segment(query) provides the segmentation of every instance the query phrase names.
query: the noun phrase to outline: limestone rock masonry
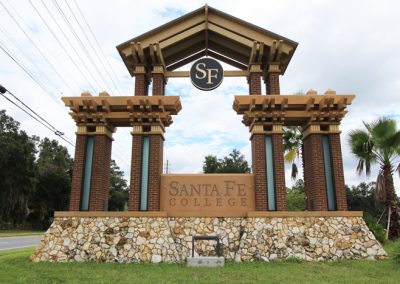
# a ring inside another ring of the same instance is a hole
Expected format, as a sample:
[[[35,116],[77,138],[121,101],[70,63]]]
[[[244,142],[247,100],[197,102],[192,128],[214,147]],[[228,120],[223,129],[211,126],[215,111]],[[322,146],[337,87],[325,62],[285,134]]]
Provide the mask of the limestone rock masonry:
[[[258,218],[158,217],[56,217],[30,259],[35,262],[44,261],[59,262],[82,261],[133,263],[141,262],[148,263],[176,263],[185,261],[191,255],[192,235],[219,235],[223,248],[223,254],[226,260],[245,261],[261,260],[265,261],[282,260],[289,258],[296,258],[308,261],[313,261],[345,259],[384,259],[387,255],[361,217],[308,217]],[[196,253],[201,256],[215,256],[215,241],[196,241],[195,246]]]

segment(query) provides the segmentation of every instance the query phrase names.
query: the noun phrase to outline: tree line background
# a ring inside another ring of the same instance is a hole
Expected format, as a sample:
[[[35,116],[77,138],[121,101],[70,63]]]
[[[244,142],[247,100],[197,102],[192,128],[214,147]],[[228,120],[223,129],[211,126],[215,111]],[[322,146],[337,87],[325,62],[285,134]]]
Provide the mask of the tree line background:
[[[20,124],[1,110],[0,117],[0,229],[22,228],[27,229],[46,229],[51,223],[54,211],[61,211],[68,210],[72,173],[73,160],[66,148],[54,140],[27,135],[26,131],[20,130]],[[356,186],[350,187],[346,186],[349,210],[360,210],[365,212],[364,218],[379,240],[384,241],[385,207],[377,202],[374,196],[375,182],[367,183],[363,182]],[[203,163],[203,173],[250,173],[251,169],[244,156],[235,148],[231,153],[221,159],[211,155],[206,156]],[[119,211],[126,210],[129,192],[129,187],[123,173],[113,159],[111,166],[109,211]],[[292,187],[287,189],[287,209],[301,211],[305,210],[304,180],[298,179]],[[289,143],[291,151],[289,162],[293,163],[294,157],[299,155],[299,145]],[[297,178],[297,165],[292,167],[292,177]]]

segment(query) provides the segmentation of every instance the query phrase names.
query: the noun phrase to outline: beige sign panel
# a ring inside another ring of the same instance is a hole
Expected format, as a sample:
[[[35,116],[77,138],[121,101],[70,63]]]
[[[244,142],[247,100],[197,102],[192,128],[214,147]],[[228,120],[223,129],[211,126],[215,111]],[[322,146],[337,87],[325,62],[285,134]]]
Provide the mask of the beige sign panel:
[[[215,217],[234,216],[246,216],[247,212],[255,210],[255,198],[253,181],[255,176],[249,174],[167,174],[161,176],[161,211],[167,212],[168,216],[211,216]]]

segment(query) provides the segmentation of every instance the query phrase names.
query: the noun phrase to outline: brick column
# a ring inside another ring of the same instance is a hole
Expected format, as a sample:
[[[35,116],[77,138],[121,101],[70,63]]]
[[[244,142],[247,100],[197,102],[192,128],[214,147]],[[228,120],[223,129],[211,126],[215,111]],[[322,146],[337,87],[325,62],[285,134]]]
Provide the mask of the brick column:
[[[110,184],[110,169],[111,157],[112,139],[108,135],[102,134],[96,134],[94,137],[94,149],[92,169],[91,189],[90,196],[89,211],[107,211],[108,209],[109,190]]]
[[[81,209],[82,196],[84,176],[85,170],[84,171],[87,155],[86,150],[88,137],[94,137],[93,150],[93,155],[91,167],[91,176],[89,190],[89,211],[107,211],[108,207],[108,199],[111,157],[112,137],[113,130],[106,126],[103,125],[97,126],[91,132],[87,126],[78,126],[76,142],[75,156],[73,168],[73,175],[71,189],[71,193],[69,211],[77,211]]]
[[[267,197],[267,183],[266,170],[265,147],[265,134],[253,134],[251,137],[252,159],[252,172],[254,176],[255,204],[255,210],[260,211],[266,211],[268,202]]]
[[[165,94],[165,85],[166,83],[164,75],[164,67],[162,66],[154,66],[153,69],[152,76],[153,82],[153,86],[152,93],[153,91],[153,96],[164,96]]]
[[[322,211],[329,210],[328,205],[328,195],[327,182],[325,171],[325,162],[330,162],[331,174],[327,174],[332,177],[332,184],[333,190],[332,199],[335,206],[334,210],[343,211],[347,211],[347,202],[344,178],[343,165],[341,149],[339,125],[336,125],[309,125],[303,132],[304,138],[303,142],[304,172],[305,188],[307,199],[307,209],[310,210]],[[324,153],[323,138],[328,139],[329,148],[325,151],[329,151],[330,161],[324,161]]]
[[[339,133],[329,133],[331,152],[332,160],[333,168],[332,166],[335,188],[336,201],[337,211],[346,211],[348,210],[346,193],[344,177],[343,165],[341,148],[340,135]]]
[[[249,87],[249,94],[252,95],[261,95],[261,77],[262,73],[260,65],[254,64],[250,66],[249,71],[248,81]]]
[[[86,145],[86,139],[87,135],[82,135],[77,133],[76,137],[75,152],[74,160],[73,165],[73,170],[71,186],[71,190],[69,207],[69,211],[80,211],[81,189],[83,181],[83,173],[85,157]]]
[[[304,174],[305,190],[307,201],[307,210],[320,211],[324,211],[328,210],[327,203],[327,196],[325,182],[324,162],[323,158],[322,139],[322,134],[310,134],[304,137],[303,144],[304,150],[303,154],[304,160]]]
[[[136,132],[141,132],[141,126],[137,127],[135,132],[135,127],[131,134],[132,134],[132,144],[131,165],[130,184],[130,188],[128,206],[128,211],[139,211],[140,207],[140,202],[141,180],[141,176],[142,154],[142,143],[143,135]]]
[[[277,211],[284,211],[287,209],[286,204],[286,194],[285,175],[284,160],[283,139],[282,134],[277,133],[272,135],[273,149],[274,171],[275,186],[276,200],[276,207]],[[282,127],[279,125],[277,125],[281,130],[282,132]]]
[[[137,65],[139,66],[135,66],[134,77],[135,75],[135,91],[134,95],[137,96],[147,96],[148,94],[148,87],[150,82],[149,81],[146,73],[146,69],[145,66]]]
[[[280,94],[280,85],[279,80],[280,70],[279,63],[275,62],[269,64],[267,73],[265,78],[266,86],[266,91],[267,95],[276,95]]]
[[[162,134],[156,134],[156,131],[152,129],[152,133],[150,136],[150,148],[149,171],[148,204],[148,211],[160,211],[160,198],[161,176],[163,168],[163,153],[164,139]],[[152,126],[152,128],[157,128],[157,126]]]
[[[148,176],[147,199],[147,211],[160,211],[160,193],[161,177],[163,166],[163,151],[164,139],[163,135],[164,131],[163,127],[159,125],[152,125],[150,130],[146,131],[145,132],[142,126],[138,125],[133,127],[132,136],[132,152],[131,167],[130,190],[128,206],[128,210],[133,211],[139,211],[140,209],[142,178],[142,166],[143,136],[149,136],[149,153]]]

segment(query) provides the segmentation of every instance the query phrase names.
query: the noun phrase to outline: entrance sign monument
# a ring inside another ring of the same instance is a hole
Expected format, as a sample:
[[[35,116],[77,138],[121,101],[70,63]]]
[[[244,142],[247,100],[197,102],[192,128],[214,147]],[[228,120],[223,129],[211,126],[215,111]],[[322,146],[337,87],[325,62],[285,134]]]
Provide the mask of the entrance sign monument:
[[[192,236],[216,236],[221,240],[223,257],[238,261],[258,260],[276,260],[294,257],[312,261],[328,259],[383,258],[386,254],[362,219],[362,212],[348,211],[343,170],[340,136],[340,124],[355,96],[329,90],[320,95],[312,89],[303,95],[284,95],[280,93],[280,76],[284,74],[297,47],[296,42],[207,6],[201,8],[117,46],[118,51],[135,82],[133,96],[112,96],[102,91],[98,96],[85,92],[79,96],[62,98],[77,126],[75,154],[69,212],[55,212],[54,221],[30,259],[37,261],[69,261],[168,262],[185,261],[191,254],[192,245],[199,255],[215,255],[215,244],[205,239],[192,244]],[[165,96],[165,88],[168,80],[179,77],[189,77],[196,88],[209,91],[218,87],[225,77],[247,77],[249,94],[234,96],[233,110],[243,117],[242,122],[248,128],[252,152],[252,174],[223,174],[219,175],[163,174],[164,133],[173,123],[172,116],[178,115],[182,107],[179,96]],[[132,138],[131,172],[128,212],[107,212],[112,136],[118,127],[130,127]],[[299,126],[303,134],[303,161],[307,212],[287,212],[282,133],[284,126]],[[181,67],[194,62],[189,71],[176,71]],[[223,70],[219,60],[236,69]],[[267,95],[261,95],[264,82]],[[148,92],[152,83],[152,95]]]

